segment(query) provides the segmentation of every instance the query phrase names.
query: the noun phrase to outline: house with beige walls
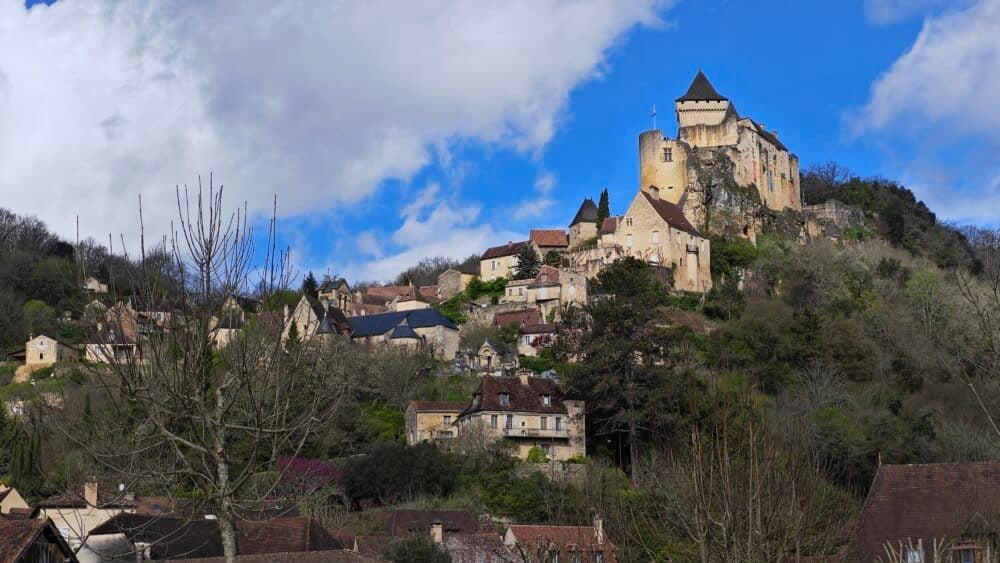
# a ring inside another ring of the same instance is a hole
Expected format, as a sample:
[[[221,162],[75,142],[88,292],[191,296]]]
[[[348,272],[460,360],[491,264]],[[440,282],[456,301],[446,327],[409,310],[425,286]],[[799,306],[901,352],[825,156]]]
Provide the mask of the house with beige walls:
[[[543,319],[547,320],[554,317],[558,312],[560,308],[571,306],[584,306],[587,302],[587,280],[585,275],[549,266],[544,264],[527,286],[527,304],[536,307],[540,310]]]
[[[590,197],[584,199],[576,214],[570,224],[569,228],[568,245],[569,249],[578,248],[585,245],[589,245],[598,236],[598,207]]]
[[[346,335],[350,333],[347,318],[341,310],[326,302],[308,297],[303,295],[294,308],[290,309],[286,306],[282,336],[283,341],[288,338],[293,323],[300,338],[304,341],[313,337],[325,317],[337,332]]]
[[[503,295],[500,299],[500,303],[526,303],[528,300],[528,287],[532,281],[531,279],[522,279],[520,280],[511,280],[507,282]]]
[[[543,348],[551,346],[555,343],[557,336],[557,325],[553,323],[547,324],[538,324],[521,327],[518,334],[517,349],[517,353],[524,356],[537,357]]]
[[[46,335],[38,335],[30,338],[25,345],[25,366],[29,366],[33,369],[40,369],[61,362],[77,361],[79,357],[79,352],[75,347]]]
[[[457,435],[457,428],[454,424],[457,420],[459,415],[468,404],[468,401],[411,401],[405,412],[405,429],[407,442],[410,446],[424,441],[433,442],[444,439],[454,439]]]
[[[443,301],[454,297],[465,290],[473,279],[480,274],[480,269],[478,263],[471,267],[461,267],[457,269],[448,269],[438,275],[438,298]]]
[[[473,395],[472,401],[459,415],[457,423],[460,437],[464,432],[479,433],[485,436],[509,440],[515,446],[515,455],[526,460],[532,448],[539,447],[550,460],[563,461],[575,456],[586,455],[585,426],[585,402],[567,399],[552,380],[522,374],[516,377],[483,377]]]
[[[352,317],[346,318],[350,337],[354,341],[371,345],[384,344],[422,349],[426,350],[437,358],[443,360],[453,360],[459,350],[459,327],[435,309],[431,308],[413,309]]]
[[[46,499],[38,503],[31,512],[31,518],[38,520],[50,519],[63,538],[74,548],[78,548],[86,539],[90,531],[117,514],[136,512],[138,506],[134,494],[124,491],[102,489],[96,478],[87,478],[81,491],[76,491]]]
[[[22,514],[25,512],[30,512],[30,507],[17,490],[16,488],[0,483],[0,515],[7,516],[11,516],[13,509],[15,515]]]
[[[518,254],[531,244],[529,240],[519,242],[509,242],[504,245],[489,248],[480,256],[480,279],[490,281],[500,278],[511,279],[516,271],[518,264]]]

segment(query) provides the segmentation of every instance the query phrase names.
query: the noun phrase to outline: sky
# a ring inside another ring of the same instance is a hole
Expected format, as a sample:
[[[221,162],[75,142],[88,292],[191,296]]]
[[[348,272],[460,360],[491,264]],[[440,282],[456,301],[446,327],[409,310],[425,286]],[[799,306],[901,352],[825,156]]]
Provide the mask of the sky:
[[[176,190],[213,179],[232,208],[246,206],[261,227],[277,196],[279,233],[299,270],[347,276],[351,280],[386,280],[426,256],[465,257],[496,244],[525,239],[530,228],[566,227],[583,199],[608,188],[613,212],[622,212],[638,188],[637,135],[652,126],[651,108],[657,107],[656,125],[671,137],[677,133],[672,105],[700,68],[741,113],[774,128],[803,166],[834,160],[862,176],[876,175],[901,181],[945,221],[1000,227],[1000,0],[866,0],[834,2],[703,0],[615,0],[290,2],[263,0],[241,2],[69,0],[29,5],[19,0],[0,0],[0,207],[40,217],[56,232],[72,240],[78,215],[81,235],[138,243],[138,197],[142,196],[147,241],[168,230],[177,211]]]

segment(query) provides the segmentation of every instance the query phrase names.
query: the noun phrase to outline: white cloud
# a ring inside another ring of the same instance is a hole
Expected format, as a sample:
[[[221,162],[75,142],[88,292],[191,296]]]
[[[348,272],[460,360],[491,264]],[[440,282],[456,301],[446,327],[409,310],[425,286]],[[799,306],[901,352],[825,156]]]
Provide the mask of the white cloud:
[[[849,117],[849,124],[854,135],[899,124],[904,120],[928,120],[948,131],[973,132],[1000,138],[1000,113],[997,109],[1000,98],[1000,40],[1000,0],[983,0],[968,9],[926,20],[918,37],[909,50],[895,62],[889,70],[877,79],[872,87],[869,101],[860,111]]]
[[[136,233],[135,199],[142,192],[150,232],[163,231],[173,211],[173,187],[212,171],[227,187],[230,202],[247,199],[252,212],[268,211],[272,192],[279,196],[279,213],[287,216],[336,209],[370,195],[384,179],[409,179],[436,155],[447,161],[450,143],[474,140],[535,152],[550,140],[571,89],[599,74],[607,51],[632,26],[658,24],[658,0],[521,1],[509,2],[429,0],[424,2],[245,2],[233,3],[96,0],[92,2],[59,2],[26,10],[19,1],[0,2],[0,205],[39,216],[67,236],[78,212],[84,234]],[[455,224],[448,208],[438,207],[426,224]],[[406,232],[422,228],[410,222]]]
[[[357,250],[366,256],[371,256],[379,259],[383,253],[382,247],[374,233],[370,231],[364,231],[358,235],[356,240]]]
[[[542,171],[536,179],[534,185],[535,192],[535,197],[521,202],[514,210],[514,219],[519,221],[524,219],[540,217],[544,215],[555,203],[551,196],[551,193],[556,185],[557,181],[556,177],[551,171]]]
[[[922,16],[931,10],[950,4],[953,8],[958,4],[963,4],[966,0],[865,0],[864,5],[865,16],[869,22],[878,25],[887,25],[897,23],[918,16]]]

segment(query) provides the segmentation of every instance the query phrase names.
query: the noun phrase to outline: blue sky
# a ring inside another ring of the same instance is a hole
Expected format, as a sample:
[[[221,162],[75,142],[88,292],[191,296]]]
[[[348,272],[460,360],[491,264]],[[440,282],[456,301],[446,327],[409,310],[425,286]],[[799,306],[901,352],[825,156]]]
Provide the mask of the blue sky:
[[[386,279],[426,254],[462,257],[496,243],[525,237],[530,227],[565,227],[582,199],[609,188],[613,211],[622,211],[637,188],[636,136],[651,125],[650,108],[656,103],[658,127],[674,135],[673,99],[682,94],[699,67],[740,112],[774,128],[804,166],[833,159],[862,175],[879,175],[902,181],[943,218],[962,223],[1000,225],[1000,168],[994,156],[1000,146],[1000,1],[750,2],[717,0],[553,3],[474,4],[416,3],[406,8],[339,6],[326,11],[268,4],[235,15],[196,4],[139,3],[137,8],[91,8],[64,1],[15,13],[10,6],[0,8],[0,106],[30,134],[0,137],[0,204],[38,215],[63,233],[75,212],[87,232],[103,239],[109,230],[135,231],[129,208],[137,192],[162,205],[167,218],[174,186],[213,170],[232,198],[263,214],[277,192],[284,236],[300,268],[345,274],[354,279]],[[59,210],[19,194],[12,186],[37,183]],[[74,198],[81,181],[100,189],[88,205]],[[208,45],[199,38],[209,27],[220,40]]]

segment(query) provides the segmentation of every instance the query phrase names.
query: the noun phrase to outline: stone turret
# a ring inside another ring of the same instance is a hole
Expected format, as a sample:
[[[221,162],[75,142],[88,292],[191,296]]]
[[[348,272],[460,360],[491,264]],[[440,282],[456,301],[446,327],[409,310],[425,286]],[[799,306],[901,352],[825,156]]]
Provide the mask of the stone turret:
[[[570,225],[569,244],[570,248],[579,246],[586,241],[596,237],[598,227],[597,223],[598,209],[592,198],[585,198]]]
[[[729,99],[718,93],[700,69],[686,93],[675,100],[675,108],[680,128],[697,125],[718,125],[723,122],[731,106]]]

